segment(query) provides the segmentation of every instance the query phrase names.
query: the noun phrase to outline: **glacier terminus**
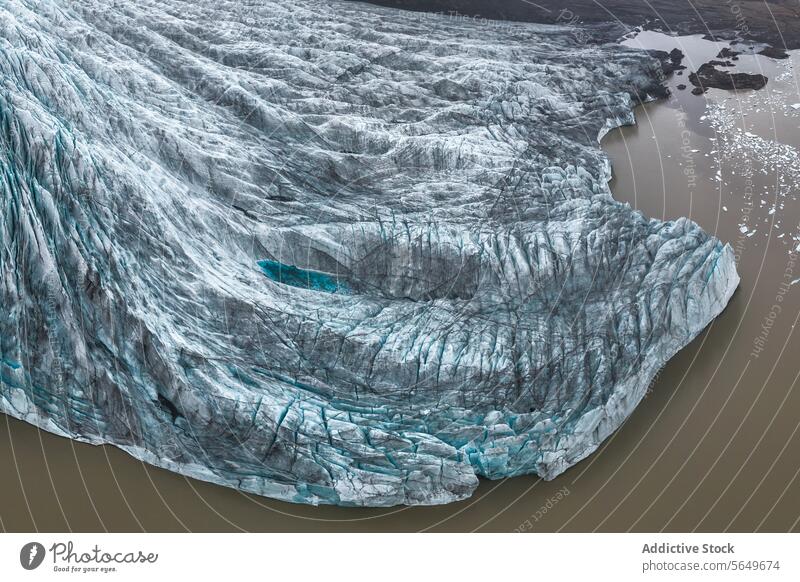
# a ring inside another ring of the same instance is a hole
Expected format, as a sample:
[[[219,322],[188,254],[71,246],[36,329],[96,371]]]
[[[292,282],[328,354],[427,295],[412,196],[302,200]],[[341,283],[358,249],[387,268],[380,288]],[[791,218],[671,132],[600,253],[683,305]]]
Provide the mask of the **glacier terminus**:
[[[634,122],[634,105],[663,94],[661,63],[641,50],[587,41],[571,27],[455,19],[337,1],[3,0],[0,17],[0,411],[75,441],[115,445],[147,463],[239,490],[297,503],[373,506],[441,504],[468,498],[482,477],[495,479],[532,474],[551,480],[592,453],[635,409],[657,371],[723,311],[739,282],[732,250],[688,219],[660,222],[614,200],[608,185],[612,169],[598,142],[609,129]]]

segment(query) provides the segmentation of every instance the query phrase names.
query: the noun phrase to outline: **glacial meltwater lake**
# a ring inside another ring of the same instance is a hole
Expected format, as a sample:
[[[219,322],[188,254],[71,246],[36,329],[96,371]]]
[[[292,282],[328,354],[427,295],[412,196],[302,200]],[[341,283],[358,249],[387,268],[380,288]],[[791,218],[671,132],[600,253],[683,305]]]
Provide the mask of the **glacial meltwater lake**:
[[[736,62],[736,70],[764,73],[770,79],[764,90],[735,92],[712,89],[704,96],[692,95],[688,75],[729,43],[713,43],[698,36],[679,38],[645,31],[624,44],[667,50],[678,47],[686,54],[687,70],[668,79],[672,97],[637,108],[637,125],[612,131],[602,140],[614,166],[613,195],[651,217],[669,220],[686,215],[735,249],[742,283],[725,312],[659,373],[649,393],[624,426],[588,458],[550,483],[530,476],[483,483],[472,499],[445,506],[384,509],[355,509],[293,505],[218,487],[146,465],[112,447],[96,447],[60,438],[6,416],[0,439],[0,463],[6,470],[0,488],[4,500],[0,530],[255,531],[558,531],[721,531],[784,531],[798,528],[800,390],[795,389],[800,367],[800,342],[794,333],[800,314],[800,199],[800,91],[798,87],[800,53],[782,61],[743,53]]]

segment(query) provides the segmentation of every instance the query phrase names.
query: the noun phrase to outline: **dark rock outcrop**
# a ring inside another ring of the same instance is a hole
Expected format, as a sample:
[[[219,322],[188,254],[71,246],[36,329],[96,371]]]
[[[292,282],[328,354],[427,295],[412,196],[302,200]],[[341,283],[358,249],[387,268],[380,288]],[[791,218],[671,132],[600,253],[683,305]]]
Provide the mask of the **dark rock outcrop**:
[[[705,63],[695,72],[689,76],[689,81],[703,92],[710,88],[716,88],[728,90],[755,89],[755,90],[763,88],[768,83],[768,79],[765,75],[744,73],[743,72],[733,73],[716,69],[712,63]]]
[[[775,59],[785,59],[789,57],[789,56],[786,50],[781,48],[769,46],[765,48],[758,52],[759,55],[767,56],[767,57]]]
[[[685,55],[680,49],[674,48],[669,54],[669,58],[672,63],[676,68],[681,65],[681,63]]]
[[[685,55],[678,49],[676,48],[669,52],[656,49],[652,49],[648,51],[650,55],[659,60],[664,76],[669,75],[674,72],[682,70],[686,68],[681,62]]]
[[[726,59],[733,58],[737,58],[740,53],[728,47],[725,47],[717,54],[717,58],[722,58]]]

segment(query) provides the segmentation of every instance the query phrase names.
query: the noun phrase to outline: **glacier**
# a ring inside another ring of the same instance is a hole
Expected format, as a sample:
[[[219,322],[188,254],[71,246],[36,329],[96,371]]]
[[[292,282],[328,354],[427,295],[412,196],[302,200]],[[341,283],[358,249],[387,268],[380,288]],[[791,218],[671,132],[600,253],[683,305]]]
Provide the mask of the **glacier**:
[[[53,433],[88,443],[115,445],[147,463],[239,490],[297,503],[373,506],[441,504],[470,497],[481,477],[498,479],[531,473],[551,480],[593,452],[633,412],[657,371],[723,310],[739,282],[732,250],[689,220],[656,221],[611,198],[611,167],[598,141],[611,128],[634,122],[633,107],[662,93],[660,64],[648,54],[612,44],[588,43],[570,27],[455,19],[337,1],[4,0],[0,8],[0,264],[0,411]]]

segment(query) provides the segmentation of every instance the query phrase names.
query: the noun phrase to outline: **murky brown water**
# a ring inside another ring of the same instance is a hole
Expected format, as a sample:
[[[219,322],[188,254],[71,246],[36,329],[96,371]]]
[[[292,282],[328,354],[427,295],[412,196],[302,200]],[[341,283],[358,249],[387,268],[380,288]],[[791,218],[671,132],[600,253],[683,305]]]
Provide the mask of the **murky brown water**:
[[[800,266],[789,253],[800,241],[800,166],[793,146],[800,147],[800,96],[791,64],[800,71],[800,56],[794,55],[791,63],[744,55],[738,60],[741,70],[764,70],[771,81],[765,90],[737,95],[713,90],[704,98],[674,89],[674,98],[638,109],[638,125],[613,132],[603,140],[615,167],[614,195],[653,217],[669,219],[687,215],[736,249],[742,283],[727,310],[690,346],[668,363],[633,416],[599,451],[551,483],[531,477],[483,483],[472,500],[441,507],[370,510],[299,506],[256,497],[182,477],[144,464],[111,447],[94,447],[59,438],[7,417],[0,421],[0,528],[11,531],[216,531],[239,530],[262,531],[557,531],[689,531],[782,531],[800,529],[800,389],[796,388],[800,365],[800,342],[793,332],[800,316],[800,284],[780,286],[800,278]],[[646,42],[648,48],[671,48],[678,43],[694,60],[690,70],[716,54],[719,48],[699,39],[672,39],[646,32],[631,43]],[[670,81],[672,87],[685,82],[688,71]],[[720,132],[721,118],[730,126]],[[723,114],[713,110],[722,102]]]

